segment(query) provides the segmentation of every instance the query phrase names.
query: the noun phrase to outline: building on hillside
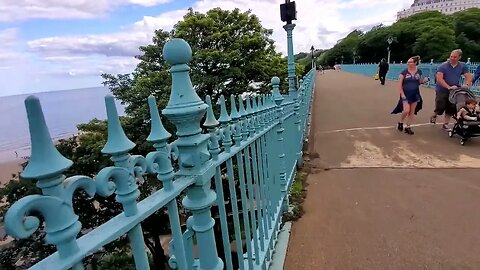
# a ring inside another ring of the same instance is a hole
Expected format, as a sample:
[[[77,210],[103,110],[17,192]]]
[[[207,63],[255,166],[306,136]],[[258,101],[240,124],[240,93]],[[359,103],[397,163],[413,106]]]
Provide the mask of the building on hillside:
[[[397,20],[405,18],[418,13],[426,11],[439,11],[445,14],[450,14],[471,8],[480,8],[480,0],[414,0],[414,3],[407,9],[402,10],[397,13]]]

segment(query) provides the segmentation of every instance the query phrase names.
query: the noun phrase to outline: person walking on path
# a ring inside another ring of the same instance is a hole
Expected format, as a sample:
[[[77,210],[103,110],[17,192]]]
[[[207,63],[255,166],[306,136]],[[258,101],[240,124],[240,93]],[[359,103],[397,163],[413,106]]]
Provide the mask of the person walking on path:
[[[465,89],[472,85],[472,76],[468,69],[467,65],[463,62],[460,62],[462,52],[459,48],[451,52],[448,62],[441,64],[438,69],[436,75],[436,85],[435,110],[430,119],[430,123],[436,123],[436,116],[445,113],[444,120],[443,129],[450,130],[449,123],[452,115],[456,115],[456,109],[455,105],[449,102],[449,95],[450,91],[461,87]],[[463,74],[465,78],[465,83],[460,87],[460,79]]]
[[[389,64],[386,62],[384,58],[383,58],[379,64],[377,74],[378,72],[379,78],[381,85],[385,85],[386,76],[388,72],[389,68]]]
[[[429,78],[422,78],[422,71],[417,68],[420,58],[419,56],[414,56],[407,60],[407,68],[400,73],[399,78],[399,89],[400,99],[392,114],[401,113],[400,120],[397,125],[397,129],[411,135],[415,134],[410,127],[414,120],[414,116],[421,108],[422,97],[421,99],[419,85],[428,82]],[[406,118],[406,126],[404,129],[404,122]]]

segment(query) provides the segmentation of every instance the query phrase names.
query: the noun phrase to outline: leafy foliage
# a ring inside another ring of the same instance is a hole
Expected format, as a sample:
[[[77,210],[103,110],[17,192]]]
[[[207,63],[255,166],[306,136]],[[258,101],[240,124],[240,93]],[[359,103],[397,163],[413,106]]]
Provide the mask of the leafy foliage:
[[[319,57],[321,65],[333,65],[340,62],[342,55],[345,63],[352,63],[354,52],[356,53],[356,63],[378,62],[383,58],[387,58],[388,48],[387,37],[394,37],[391,46],[391,61],[404,62],[413,55],[420,55],[424,61],[445,61],[452,49],[461,48],[464,53],[464,61],[468,56],[473,60],[480,60],[480,9],[474,8],[448,15],[443,14],[437,11],[427,11],[400,20],[389,26],[379,25],[364,33],[358,30],[353,31],[340,41],[332,48]]]

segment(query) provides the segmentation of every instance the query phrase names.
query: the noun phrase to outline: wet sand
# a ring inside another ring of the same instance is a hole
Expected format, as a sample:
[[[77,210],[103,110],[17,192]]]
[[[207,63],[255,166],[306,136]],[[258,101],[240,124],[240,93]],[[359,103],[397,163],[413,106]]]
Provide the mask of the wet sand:
[[[11,180],[13,179],[12,174],[18,174],[21,169],[21,164],[25,161],[21,159],[17,160],[4,162],[0,163],[0,185],[3,185],[7,183]]]

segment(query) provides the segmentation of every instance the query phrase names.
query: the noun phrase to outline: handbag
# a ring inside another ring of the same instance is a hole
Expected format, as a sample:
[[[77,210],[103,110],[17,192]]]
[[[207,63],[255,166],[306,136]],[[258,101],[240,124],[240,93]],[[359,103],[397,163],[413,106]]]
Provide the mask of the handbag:
[[[379,80],[379,75],[377,72],[374,77],[375,80]]]

